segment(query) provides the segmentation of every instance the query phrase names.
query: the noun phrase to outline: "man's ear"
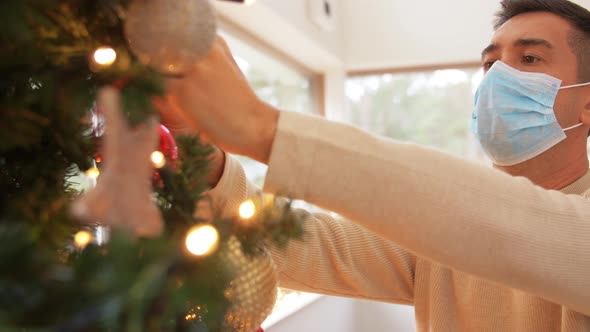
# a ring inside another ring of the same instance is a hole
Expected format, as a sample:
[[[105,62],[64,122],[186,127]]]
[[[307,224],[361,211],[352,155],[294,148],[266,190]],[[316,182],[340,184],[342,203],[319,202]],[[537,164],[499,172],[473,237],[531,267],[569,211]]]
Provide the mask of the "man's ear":
[[[585,101],[584,108],[581,113],[580,116],[580,121],[585,124],[585,125],[590,126],[590,94],[586,99]]]

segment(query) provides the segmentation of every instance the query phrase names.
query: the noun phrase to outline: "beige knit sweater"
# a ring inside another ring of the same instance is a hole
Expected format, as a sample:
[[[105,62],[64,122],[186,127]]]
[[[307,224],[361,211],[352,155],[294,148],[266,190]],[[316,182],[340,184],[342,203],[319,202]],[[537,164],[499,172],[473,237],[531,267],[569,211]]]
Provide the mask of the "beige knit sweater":
[[[524,178],[518,178],[426,148],[379,138],[347,126],[300,114],[282,112],[270,159],[265,192],[284,192],[336,212],[354,222],[336,219],[326,214],[307,214],[305,242],[291,242],[286,252],[273,249],[273,256],[279,271],[281,286],[311,292],[414,305],[418,331],[590,331],[590,204],[583,196],[590,196],[590,172],[561,192],[544,190]],[[259,190],[247,182],[240,164],[228,157],[221,183],[210,193],[227,213],[234,213],[242,200],[259,194]]]

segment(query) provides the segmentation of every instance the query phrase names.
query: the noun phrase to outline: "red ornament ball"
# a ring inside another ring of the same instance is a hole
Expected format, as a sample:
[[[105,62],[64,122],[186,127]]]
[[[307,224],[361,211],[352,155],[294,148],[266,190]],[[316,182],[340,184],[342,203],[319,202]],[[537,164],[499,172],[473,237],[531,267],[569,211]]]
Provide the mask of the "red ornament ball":
[[[178,148],[176,144],[175,140],[168,128],[161,124],[160,123],[159,130],[159,151],[162,152],[171,166],[174,166],[174,162],[178,159]]]
[[[178,158],[178,148],[176,144],[175,140],[168,128],[161,124],[159,126],[159,145],[158,150],[165,156],[166,164],[169,168],[174,169]],[[152,181],[153,185],[162,188],[164,185],[163,181],[158,169],[156,169],[153,174]]]

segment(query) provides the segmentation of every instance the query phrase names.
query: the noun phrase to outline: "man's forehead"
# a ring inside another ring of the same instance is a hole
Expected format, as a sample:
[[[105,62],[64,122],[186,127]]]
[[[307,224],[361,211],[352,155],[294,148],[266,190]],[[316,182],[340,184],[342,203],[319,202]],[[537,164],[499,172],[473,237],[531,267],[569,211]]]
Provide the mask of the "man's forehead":
[[[519,39],[540,39],[545,40],[554,45],[559,45],[566,42],[568,33],[572,30],[569,22],[555,14],[543,12],[534,12],[518,15],[510,19],[497,29],[492,36],[490,43],[495,44],[511,43]]]

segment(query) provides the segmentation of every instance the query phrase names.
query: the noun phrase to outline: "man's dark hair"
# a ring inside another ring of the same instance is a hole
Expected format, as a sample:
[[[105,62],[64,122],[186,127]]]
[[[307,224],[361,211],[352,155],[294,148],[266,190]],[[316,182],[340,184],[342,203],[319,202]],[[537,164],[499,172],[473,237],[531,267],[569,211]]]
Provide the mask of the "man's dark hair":
[[[496,19],[494,23],[494,29],[497,29],[507,21],[512,18],[518,15],[533,12],[547,12],[558,16],[569,22],[573,28],[569,38],[568,43],[573,51],[577,58],[577,78],[579,82],[586,82],[590,81],[590,11],[574,3],[567,0],[502,0],[501,4],[501,8],[496,14]]]

